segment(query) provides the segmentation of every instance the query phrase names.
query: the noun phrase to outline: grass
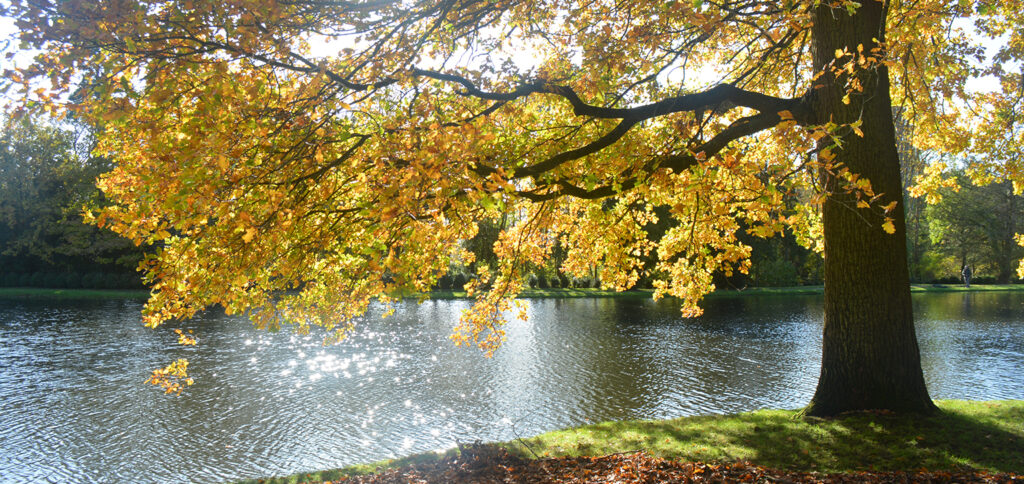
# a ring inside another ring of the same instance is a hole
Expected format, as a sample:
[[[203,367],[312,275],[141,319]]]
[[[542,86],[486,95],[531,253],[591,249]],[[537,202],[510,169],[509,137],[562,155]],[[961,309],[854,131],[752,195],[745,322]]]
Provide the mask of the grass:
[[[520,298],[580,298],[587,297],[650,298],[653,294],[653,290],[647,289],[638,289],[621,292],[610,290],[587,288],[577,288],[573,289],[526,289],[520,294]],[[707,295],[707,298],[746,296],[816,295],[824,292],[824,286],[767,287],[752,287],[738,290],[734,289],[722,289]],[[911,284],[911,291],[915,293],[932,292],[979,292],[1024,291],[1024,284],[1002,284],[972,285],[969,289],[959,285],[933,284]],[[434,291],[429,294],[430,299],[459,299],[466,298],[466,293],[461,291]]]
[[[591,288],[551,288],[549,289],[525,289],[520,293],[519,298],[605,298],[609,297],[624,298],[651,298],[654,290],[646,289],[636,289],[622,292],[610,290]],[[443,291],[439,290],[428,293],[431,299],[462,299],[467,297],[465,291]]]
[[[936,402],[943,412],[932,416],[898,415],[875,413],[857,413],[834,419],[803,418],[798,410],[761,410],[742,414],[689,417],[659,421],[629,421],[609,422],[546,433],[531,438],[497,444],[523,456],[552,457],[607,454],[641,450],[656,456],[687,461],[726,462],[745,460],[761,466],[787,470],[831,472],[922,470],[961,470],[968,468],[998,472],[1024,473],[1024,401],[997,401],[975,402],[950,400]],[[344,476],[370,473],[383,468],[399,467],[441,459],[444,454],[424,453],[399,459],[277,478],[240,482],[277,484],[334,480]]]
[[[932,284],[928,285],[922,284],[912,284],[911,287],[912,292],[985,292],[1008,291],[1024,291],[1024,284],[992,284],[972,285],[969,289],[960,284],[955,285],[941,284]]]
[[[950,470],[967,467],[997,471],[1024,472],[1024,405],[1024,401],[980,402],[940,401],[941,414],[927,417],[861,413],[834,419],[802,418],[798,411],[764,410],[736,415],[694,417],[663,421],[640,421],[608,422],[580,428],[553,432],[511,444],[521,452],[529,453],[524,443],[540,455],[602,455],[617,452],[643,450],[655,456],[692,461],[719,462],[747,460],[763,466],[782,469],[839,472],[859,470]]]
[[[915,293],[956,292],[990,292],[1013,291],[1024,291],[1024,284],[993,284],[973,285],[968,289],[961,284],[957,285],[943,284],[911,284],[911,292]],[[710,294],[706,297],[727,297],[739,295],[794,295],[823,294],[824,286],[818,286],[770,287],[753,287],[740,290],[720,290]]]
[[[96,289],[58,289],[36,288],[0,288],[0,297],[9,298],[46,298],[69,299],[116,299],[139,298],[146,298],[150,295],[148,290],[118,290]]]
[[[94,299],[113,298],[146,298],[150,294],[145,290],[60,289],[26,288],[0,288],[0,297],[34,297]],[[620,292],[609,290],[590,288],[554,288],[550,289],[526,289],[520,294],[520,298],[651,298],[654,290],[638,289]],[[795,287],[753,287],[740,290],[720,290],[705,296],[709,298],[726,297],[749,296],[811,295],[823,293],[823,286],[797,286]],[[911,286],[912,292],[973,292],[1024,291],[1024,284],[988,285],[976,285],[966,288],[961,285],[915,284]],[[467,298],[465,291],[448,291],[429,292],[429,298],[442,300]]]

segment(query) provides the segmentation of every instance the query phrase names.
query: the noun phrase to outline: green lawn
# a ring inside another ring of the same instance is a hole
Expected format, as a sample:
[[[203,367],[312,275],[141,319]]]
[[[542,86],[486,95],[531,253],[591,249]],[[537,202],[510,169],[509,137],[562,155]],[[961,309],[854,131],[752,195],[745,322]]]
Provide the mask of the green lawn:
[[[546,433],[528,439],[497,444],[525,457],[593,456],[642,450],[655,456],[688,461],[713,462],[749,461],[757,465],[784,470],[843,472],[866,470],[962,470],[969,468],[999,472],[1024,473],[1024,401],[997,401],[975,402],[949,400],[936,402],[943,412],[932,416],[900,416],[882,413],[858,413],[834,419],[805,418],[796,410],[763,410],[741,414],[688,417],[670,420],[609,422]],[[425,453],[394,460],[270,479],[241,481],[247,483],[289,483],[331,480],[347,475],[371,473],[380,468],[397,467],[440,459],[440,453]]]
[[[24,288],[0,288],[0,297],[26,297],[81,298],[95,299],[100,298],[147,298],[149,293],[145,290],[62,289]],[[653,290],[639,289],[620,292],[593,288],[579,288],[577,289],[526,289],[519,297],[524,298],[583,298],[587,297],[652,298]],[[799,286],[797,287],[755,287],[738,290],[719,290],[706,296],[710,298],[745,296],[802,295],[823,294],[823,286]],[[912,292],[963,292],[1024,291],[1024,284],[1000,285],[973,285],[969,288],[965,288],[961,285],[935,285],[915,284],[911,286]],[[434,291],[428,294],[430,299],[461,299],[467,297],[464,291]]]
[[[149,290],[117,290],[95,289],[58,289],[36,288],[20,288],[0,288],[0,297],[15,298],[47,298],[70,299],[108,299],[145,298],[149,296]]]
[[[653,290],[645,289],[640,289],[621,292],[610,290],[587,288],[577,289],[527,289],[522,292],[520,298],[560,298],[605,297],[648,298],[653,296]],[[752,287],[739,290],[733,289],[722,289],[708,295],[707,298],[746,296],[801,295],[823,294],[824,286],[769,287]],[[1004,291],[1024,291],[1024,284],[986,285],[972,285],[969,289],[959,285],[927,284],[911,284],[911,291],[915,293],[924,292],[981,292]],[[435,291],[428,294],[431,299],[457,299],[467,297],[464,291]]]

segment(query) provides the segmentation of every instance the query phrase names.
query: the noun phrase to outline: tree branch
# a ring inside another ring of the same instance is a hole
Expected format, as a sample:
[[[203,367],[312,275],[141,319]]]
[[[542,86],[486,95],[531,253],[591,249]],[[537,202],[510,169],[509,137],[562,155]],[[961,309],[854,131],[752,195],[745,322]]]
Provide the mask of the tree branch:
[[[584,199],[598,199],[614,195],[635,188],[641,177],[666,168],[679,172],[689,169],[703,160],[716,155],[733,141],[773,127],[785,121],[777,112],[767,112],[739,119],[705,143],[699,146],[695,150],[650,161],[635,173],[622,173],[622,182],[610,185],[605,185],[588,190],[577,186],[565,179],[557,180],[531,190],[518,190],[517,195],[532,201],[543,201],[568,196]],[[558,190],[549,190],[556,186]]]

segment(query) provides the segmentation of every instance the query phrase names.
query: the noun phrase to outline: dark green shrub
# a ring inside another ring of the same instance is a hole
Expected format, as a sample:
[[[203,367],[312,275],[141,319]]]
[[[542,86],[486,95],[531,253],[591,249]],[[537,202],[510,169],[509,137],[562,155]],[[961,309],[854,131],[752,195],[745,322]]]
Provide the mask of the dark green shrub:
[[[96,272],[91,272],[86,274],[82,278],[82,287],[88,289],[98,289],[102,288],[103,280],[103,274]]]
[[[451,290],[453,286],[453,278],[450,274],[445,274],[438,279],[437,285],[439,289],[444,290]]]
[[[550,286],[553,288],[561,288],[562,286],[560,279],[556,277],[552,277],[550,281]]]
[[[27,273],[18,274],[16,286],[19,287],[29,287],[30,285],[31,274]]]
[[[42,283],[41,287],[50,288],[63,288],[64,280],[63,274],[57,273],[43,273]]]
[[[815,253],[811,253],[807,257],[806,261],[800,269],[799,277],[803,285],[819,285],[823,284],[823,273],[824,269],[823,264],[823,260],[821,256]]]
[[[125,280],[122,274],[118,273],[104,273],[104,285],[106,289],[125,289],[124,282]]]
[[[452,290],[459,291],[463,291],[465,284],[469,281],[466,275],[460,272],[456,274],[453,278],[452,286]]]
[[[76,272],[72,272],[65,275],[64,287],[72,289],[81,288],[82,286],[82,275]]]
[[[548,289],[550,286],[548,278],[544,277],[543,275],[539,276],[535,276],[536,278],[537,287],[541,289]]]
[[[590,278],[584,277],[580,278],[578,277],[574,277],[571,282],[573,288],[588,288],[592,287]]]
[[[100,274],[97,285],[97,288],[102,289],[115,289],[117,284],[117,280],[113,274],[107,273],[105,272]]]
[[[143,289],[144,287],[142,283],[139,275],[134,273],[124,273],[119,275],[120,284],[121,288],[126,289]]]
[[[41,272],[35,272],[31,275],[28,286],[38,288],[44,287],[46,275]]]
[[[756,262],[753,266],[751,272],[753,282],[755,286],[764,287],[771,287],[794,286],[800,285],[800,280],[798,272],[795,266],[788,261],[777,259],[763,259]]]

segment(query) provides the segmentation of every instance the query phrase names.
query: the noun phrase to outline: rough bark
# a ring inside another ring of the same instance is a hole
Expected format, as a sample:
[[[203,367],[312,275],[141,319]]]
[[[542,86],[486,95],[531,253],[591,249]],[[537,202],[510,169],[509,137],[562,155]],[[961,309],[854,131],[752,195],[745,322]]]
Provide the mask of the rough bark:
[[[878,209],[856,208],[856,197],[843,191],[839,182],[823,170],[822,177],[826,188],[832,192],[823,207],[825,250],[825,296],[822,368],[816,392],[806,411],[808,415],[829,416],[848,411],[882,409],[904,412],[931,412],[936,410],[925,387],[913,320],[906,255],[906,235],[899,161],[890,99],[888,72],[883,65],[857,74],[864,86],[864,93],[852,96],[848,105],[843,102],[847,76],[824,75],[812,101],[819,122],[849,123],[862,118],[863,137],[843,131],[843,144],[834,161],[869,179],[875,192],[885,194],[885,201],[897,200],[900,205],[889,214],[895,219],[895,234],[887,234],[882,228],[883,218]],[[842,65],[849,57],[836,61],[836,49],[857,52],[860,43],[866,52],[877,45],[873,39],[884,39],[885,8],[882,2],[867,1],[852,16],[844,9],[831,9],[824,4],[818,8],[813,29],[815,70],[821,70],[834,61]]]

